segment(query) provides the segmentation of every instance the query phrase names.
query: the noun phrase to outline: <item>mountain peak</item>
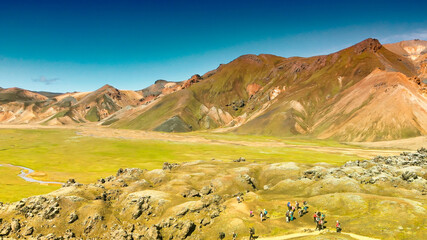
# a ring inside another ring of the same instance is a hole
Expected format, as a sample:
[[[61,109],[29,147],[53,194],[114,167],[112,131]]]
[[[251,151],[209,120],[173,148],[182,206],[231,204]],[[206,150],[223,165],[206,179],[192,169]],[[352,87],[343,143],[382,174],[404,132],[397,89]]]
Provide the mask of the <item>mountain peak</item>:
[[[368,38],[354,45],[354,49],[355,53],[360,54],[367,51],[376,52],[381,48],[382,48],[382,44],[376,39],[372,38]]]
[[[109,89],[114,89],[112,90],[116,89],[116,88],[108,84],[105,84],[104,86],[98,89],[98,91],[108,90]]]

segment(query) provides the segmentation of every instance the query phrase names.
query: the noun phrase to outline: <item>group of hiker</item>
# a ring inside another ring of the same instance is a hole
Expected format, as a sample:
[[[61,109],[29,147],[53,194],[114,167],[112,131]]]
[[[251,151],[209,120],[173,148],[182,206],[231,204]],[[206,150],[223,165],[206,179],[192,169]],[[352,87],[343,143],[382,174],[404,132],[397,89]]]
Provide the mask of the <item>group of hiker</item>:
[[[313,216],[314,220],[314,221],[316,224],[316,230],[320,230],[319,231],[324,229],[324,224],[326,223],[325,218],[325,214],[320,212],[315,212]]]
[[[308,207],[308,206],[306,201],[303,202],[303,206],[301,207],[299,202],[297,201],[295,201],[295,205],[293,207],[290,201],[287,204],[288,209],[286,213],[286,222],[290,223],[289,222],[294,220],[295,218],[295,212],[298,211],[299,218],[300,217],[301,217],[309,211],[307,211]]]
[[[308,205],[306,201],[303,201],[302,207],[298,201],[295,201],[295,203],[293,206],[290,201],[286,204],[287,208],[286,217],[286,222],[288,223],[295,220],[295,215],[297,211],[299,218],[308,213]],[[313,218],[316,225],[315,230],[322,230],[326,227],[323,225],[327,222],[325,219],[325,214],[319,211],[314,213]],[[265,221],[268,217],[268,213],[266,209],[262,209],[259,214],[261,222]],[[252,226],[249,231],[250,235],[250,239],[254,239],[255,230]],[[335,227],[337,232],[341,232],[341,225],[337,219]],[[243,197],[237,195],[237,202],[240,203],[243,201]],[[254,212],[250,210],[249,214],[250,218],[254,216]],[[236,233],[233,233],[233,239],[236,239],[237,235]]]

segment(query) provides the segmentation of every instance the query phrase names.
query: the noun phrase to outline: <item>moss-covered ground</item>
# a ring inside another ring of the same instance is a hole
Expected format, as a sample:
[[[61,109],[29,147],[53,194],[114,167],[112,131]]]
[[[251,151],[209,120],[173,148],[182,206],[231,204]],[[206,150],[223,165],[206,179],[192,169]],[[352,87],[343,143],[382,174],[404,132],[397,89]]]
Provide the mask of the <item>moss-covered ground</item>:
[[[27,167],[37,171],[33,178],[46,181],[55,181],[64,182],[70,178],[74,178],[78,181],[84,183],[92,182],[99,178],[114,174],[120,168],[138,167],[144,169],[150,169],[161,168],[163,162],[185,162],[199,160],[215,159],[230,160],[244,157],[249,161],[282,162],[286,161],[311,163],[318,162],[326,162],[334,164],[340,164],[350,160],[360,159],[358,156],[333,152],[311,151],[301,148],[289,148],[266,144],[257,147],[237,144],[196,142],[186,142],[155,140],[137,140],[113,138],[103,138],[78,135],[74,129],[0,129],[0,164],[4,164],[0,169],[0,201],[14,201],[27,196],[43,194],[60,186],[47,186],[36,183],[29,183],[18,177],[19,169],[3,166],[7,164]],[[190,133],[194,136],[203,136],[207,139],[215,140],[271,142],[281,142],[298,145],[350,147],[333,141],[322,141],[306,139],[283,139],[271,137],[205,133]],[[185,136],[189,134],[181,134]]]

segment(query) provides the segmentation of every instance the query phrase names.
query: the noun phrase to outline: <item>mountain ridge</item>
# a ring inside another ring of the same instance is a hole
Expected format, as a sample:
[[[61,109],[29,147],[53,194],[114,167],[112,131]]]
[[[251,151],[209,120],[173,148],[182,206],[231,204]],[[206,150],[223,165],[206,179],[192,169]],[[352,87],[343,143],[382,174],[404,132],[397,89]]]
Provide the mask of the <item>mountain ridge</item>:
[[[427,86],[423,81],[426,75],[427,66],[423,47],[427,42],[419,40],[382,45],[377,39],[370,38],[332,54],[304,58],[300,57],[285,58],[269,54],[254,55],[250,54],[241,56],[202,75],[194,75],[186,81],[173,82],[158,80],[152,85],[140,91],[119,90],[107,84],[96,91],[85,93],[68,93],[45,99],[37,99],[30,103],[20,104],[19,100],[3,104],[0,113],[2,123],[36,123],[53,125],[95,123],[112,127],[173,132],[201,130],[209,129],[213,131],[233,131],[237,133],[287,136],[304,135],[321,138],[331,138],[348,141],[368,141],[387,140],[425,135],[427,131],[427,123],[422,119],[427,119]],[[362,124],[355,124],[354,119],[364,119],[373,114],[377,117]],[[384,100],[395,115],[387,114],[384,102],[379,102],[378,98]],[[406,113],[398,117],[399,126],[393,126],[393,121],[400,112]],[[30,112],[26,118],[16,116],[18,112]],[[362,104],[357,100],[362,98],[366,100]],[[404,101],[407,105],[395,104]],[[338,109],[347,109],[344,113]]]

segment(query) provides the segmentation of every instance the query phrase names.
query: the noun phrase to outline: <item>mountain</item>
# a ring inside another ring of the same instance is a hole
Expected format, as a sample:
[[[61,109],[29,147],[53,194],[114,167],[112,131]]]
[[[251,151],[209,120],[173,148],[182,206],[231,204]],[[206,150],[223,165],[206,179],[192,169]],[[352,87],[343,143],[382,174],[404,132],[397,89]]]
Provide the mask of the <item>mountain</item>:
[[[51,98],[64,94],[62,93],[51,92],[43,91],[36,91],[38,92],[34,92],[44,96],[48,97],[46,98]]]
[[[306,58],[298,57],[285,58],[268,54],[254,55],[244,55],[201,76],[196,74],[187,80],[179,82],[159,80],[147,88],[136,91],[123,91],[107,85],[93,92],[83,93],[68,93],[49,98],[33,99],[31,110],[32,119],[25,118],[26,122],[36,122],[44,124],[79,124],[92,122],[117,128],[138,129],[171,132],[181,132],[210,129],[214,131],[232,131],[237,133],[288,136],[300,135],[321,138],[331,138],[343,141],[368,141],[387,140],[411,137],[427,134],[427,86],[423,81],[426,75],[426,41],[415,40],[383,45],[376,39],[367,39],[352,46],[331,54]],[[3,103],[3,116],[6,108],[10,117],[1,121],[22,122],[18,115],[28,110],[28,105],[24,110],[16,108],[10,109],[9,105],[18,103],[9,101]]]
[[[221,66],[207,75],[202,76],[200,82],[188,88],[166,96],[151,107],[140,111],[137,117],[123,118],[114,123],[112,127],[169,131],[184,131],[216,128],[221,127],[240,133],[275,135],[281,136],[310,135],[322,138],[334,138],[342,140],[370,141],[392,139],[423,135],[427,133],[426,114],[427,110],[426,99],[422,85],[415,83],[419,71],[411,59],[404,58],[384,47],[376,39],[368,39],[346,49],[329,55],[306,58],[295,57],[291,58],[284,58],[272,55],[244,55],[229,63]],[[363,124],[354,120],[361,118],[366,120]],[[375,118],[365,118],[375,112]]]
[[[27,101],[42,101],[47,99],[47,97],[40,94],[23,89],[17,88],[9,88],[5,89],[1,88],[0,91],[0,103],[6,103],[18,101],[22,102]]]
[[[411,60],[412,62],[417,68],[419,72],[419,76],[420,80],[426,83],[427,79],[427,41],[416,39],[417,40],[402,41],[397,43],[387,44],[384,45],[387,49],[401,56]]]

